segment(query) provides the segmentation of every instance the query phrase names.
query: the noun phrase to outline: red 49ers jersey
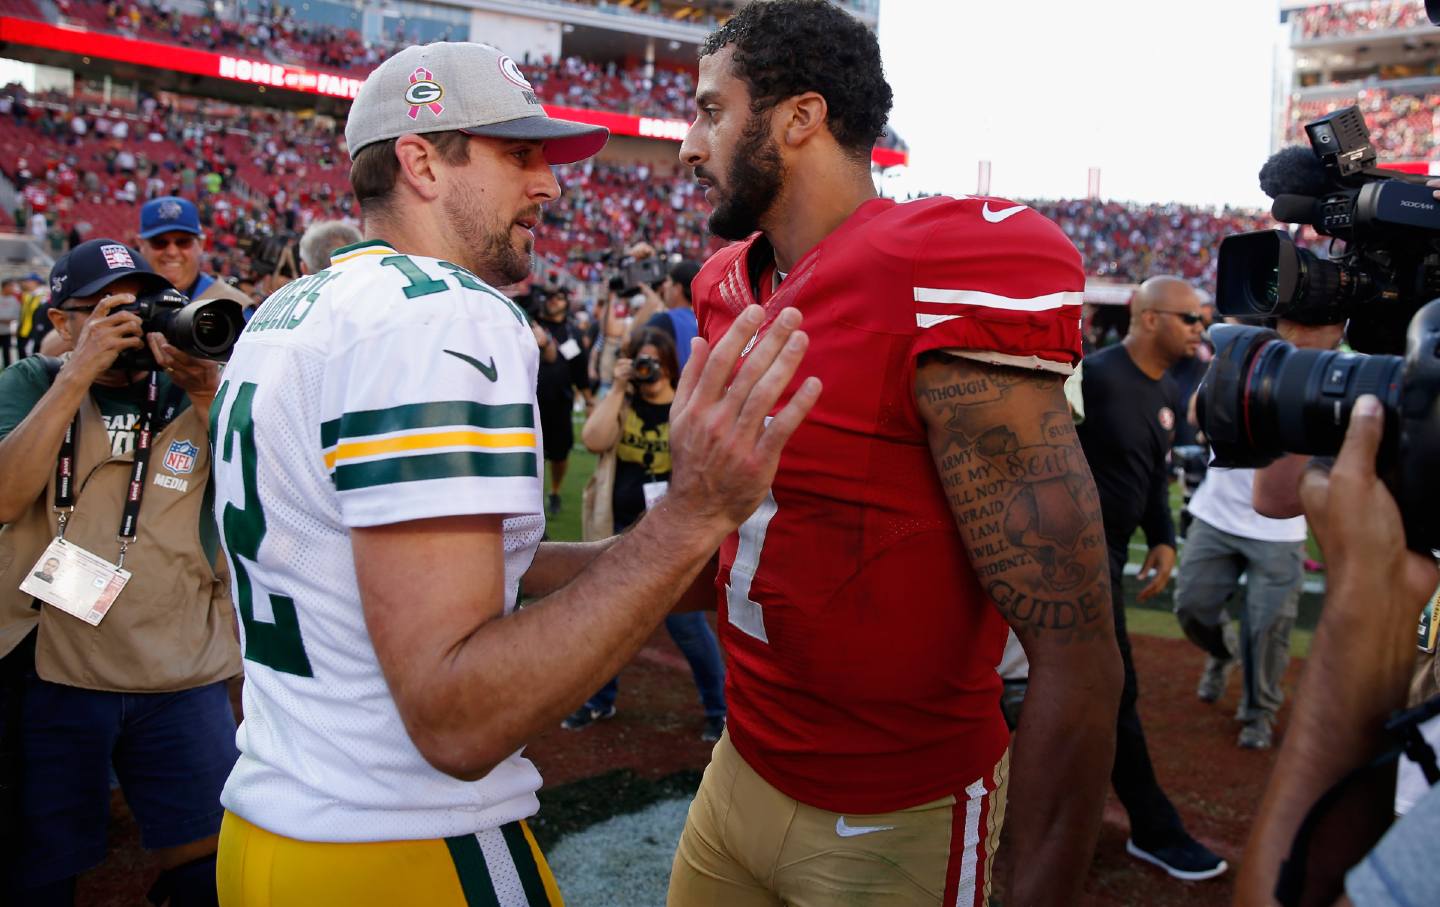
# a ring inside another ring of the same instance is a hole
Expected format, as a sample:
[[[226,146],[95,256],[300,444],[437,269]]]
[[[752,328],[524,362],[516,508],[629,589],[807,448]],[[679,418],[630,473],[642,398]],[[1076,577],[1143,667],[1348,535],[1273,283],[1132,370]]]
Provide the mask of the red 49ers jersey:
[[[738,751],[763,778],[796,800],[835,812],[874,813],[904,808],[959,792],[992,769],[1009,740],[999,708],[1001,683],[995,672],[1007,636],[1004,621],[979,588],[932,459],[912,393],[918,355],[936,349],[984,351],[1070,364],[1079,360],[1082,275],[1079,254],[1055,225],[1031,209],[998,199],[937,197],[903,204],[879,198],[867,202],[801,260],[767,300],[763,334],[784,306],[801,309],[811,345],[797,377],[780,406],[809,374],[824,381],[820,400],[785,449],[771,492],[750,519],[721,547],[717,584],[721,637],[728,655],[729,733]],[[759,235],[714,254],[693,282],[700,331],[713,344],[755,297],[752,278],[772,257]]]

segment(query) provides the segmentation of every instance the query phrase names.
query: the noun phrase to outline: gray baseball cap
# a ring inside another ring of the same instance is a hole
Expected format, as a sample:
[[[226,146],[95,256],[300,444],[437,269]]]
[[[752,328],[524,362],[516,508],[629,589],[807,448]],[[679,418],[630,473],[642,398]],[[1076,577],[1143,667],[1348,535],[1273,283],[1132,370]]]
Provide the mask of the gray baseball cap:
[[[456,130],[479,136],[542,141],[546,160],[552,164],[570,163],[595,155],[609,139],[607,128],[549,117],[514,60],[493,46],[478,43],[440,42],[407,47],[383,62],[364,81],[351,108],[344,132],[352,159],[363,147],[404,135]]]

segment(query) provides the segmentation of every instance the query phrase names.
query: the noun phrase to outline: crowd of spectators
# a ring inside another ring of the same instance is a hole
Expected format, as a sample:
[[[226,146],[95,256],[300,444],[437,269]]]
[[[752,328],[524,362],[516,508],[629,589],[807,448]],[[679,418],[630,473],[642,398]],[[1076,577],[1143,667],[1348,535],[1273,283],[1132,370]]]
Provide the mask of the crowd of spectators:
[[[286,62],[349,71],[367,72],[394,49],[389,42],[365,42],[357,31],[314,23],[297,16],[292,6],[277,2],[259,3],[248,7],[243,15],[221,16],[208,10],[202,15],[182,14],[170,0],[109,0],[105,4],[61,1],[60,7],[65,18],[85,27],[118,31],[129,36],[217,51],[246,52]],[[396,40],[407,39],[403,25],[397,31]]]
[[[364,41],[357,30],[314,23],[296,15],[294,7],[276,1],[247,7],[243,16],[195,15],[180,13],[171,0],[110,0],[105,4],[62,2],[65,18],[89,28],[118,31],[136,37],[216,51],[247,53],[284,62],[353,73],[361,77],[399,46],[416,40],[401,22],[393,41]],[[668,119],[693,120],[694,71],[654,67],[648,75],[644,66],[593,62],[570,56],[557,60],[526,61],[522,66],[540,98],[549,103]],[[886,148],[905,148],[904,143],[888,129],[879,143]],[[441,39],[464,39],[468,35],[443,35]]]
[[[1409,0],[1361,0],[1361,2],[1348,2],[1323,4],[1303,9],[1296,14],[1297,31],[1301,40],[1353,35],[1364,32],[1408,29],[1426,25],[1427,21],[1423,4]]]
[[[1367,88],[1345,96],[1310,100],[1292,100],[1289,106],[1286,133],[1287,144],[1308,143],[1303,127],[1307,123],[1338,109],[1352,105],[1359,106],[1370,129],[1375,147],[1382,159],[1417,160],[1429,158],[1435,150],[1437,126],[1436,112],[1440,107],[1440,93],[1414,94],[1378,88]]]
[[[339,124],[332,119],[174,96],[144,96],[130,108],[96,106],[59,95],[32,98],[16,85],[0,91],[0,138],[17,153],[0,168],[22,194],[14,222],[59,252],[90,235],[128,235],[138,203],[169,193],[195,201],[209,238],[207,271],[235,278],[249,273],[247,249],[258,239],[280,232],[299,232],[316,219],[355,217],[357,209],[347,184],[348,164]],[[701,260],[719,244],[707,230],[708,209],[695,182],[681,166],[591,161],[556,168],[563,196],[546,209],[535,249],[550,270],[578,284],[599,284],[627,246],[643,240],[662,253]],[[1272,226],[1268,217],[1253,212],[1160,205],[1143,206],[1095,200],[1034,201],[1033,206],[1060,225],[1081,252],[1091,275],[1136,282],[1153,273],[1177,273],[1213,292],[1218,244],[1226,234]]]
[[[653,76],[647,76],[642,68],[621,66],[614,62],[602,64],[571,56],[556,61],[545,61],[525,67],[525,73],[542,100],[573,107],[610,110],[631,114],[689,120],[693,119],[695,75],[689,71],[654,68]]]
[[[1030,202],[1033,207],[1058,224],[1080,251],[1088,274],[1137,283],[1154,274],[1178,274],[1213,294],[1218,263],[1217,253],[1221,239],[1232,233],[1270,228],[1276,225],[1268,215],[1254,211],[1226,208],[1219,211],[1176,204],[1142,205],[1092,199]]]

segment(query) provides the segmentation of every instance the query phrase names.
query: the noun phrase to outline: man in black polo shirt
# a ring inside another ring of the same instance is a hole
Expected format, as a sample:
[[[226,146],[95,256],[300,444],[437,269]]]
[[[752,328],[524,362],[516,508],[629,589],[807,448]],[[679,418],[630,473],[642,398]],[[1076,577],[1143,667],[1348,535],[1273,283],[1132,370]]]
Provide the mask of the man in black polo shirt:
[[[1168,500],[1167,458],[1176,425],[1186,411],[1174,380],[1165,372],[1176,363],[1195,354],[1203,339],[1199,296],[1189,284],[1175,277],[1154,277],[1144,283],[1132,299],[1129,331],[1124,340],[1085,358],[1081,372],[1084,418],[1077,429],[1100,496],[1108,548],[1117,639],[1123,660],[1125,679],[1118,719],[1117,744],[1112,783],[1129,816],[1132,832],[1126,851],[1180,879],[1199,880],[1221,875],[1227,863],[1190,836],[1156,779],[1136,707],[1139,689],[1126,628],[1122,581],[1131,535],[1143,526],[1149,550],[1139,573],[1148,582],[1136,596],[1143,601],[1164,590],[1176,562],[1175,533]]]
[[[589,343],[571,316],[568,291],[558,287],[547,296],[541,295],[534,331],[542,352],[537,381],[537,397],[541,415],[544,455],[550,470],[550,485],[547,507],[550,516],[555,516],[560,510],[563,481],[567,471],[569,454],[574,442],[572,415],[575,389],[580,389],[588,407],[592,401],[587,370]]]

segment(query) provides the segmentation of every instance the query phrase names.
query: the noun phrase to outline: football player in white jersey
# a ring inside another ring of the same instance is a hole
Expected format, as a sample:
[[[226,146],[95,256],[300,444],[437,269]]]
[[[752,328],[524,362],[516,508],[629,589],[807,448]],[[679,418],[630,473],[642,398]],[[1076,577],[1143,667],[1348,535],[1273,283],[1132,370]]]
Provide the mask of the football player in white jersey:
[[[538,348],[522,314],[494,288],[524,278],[542,205],[560,194],[549,164],[582,160],[604,146],[606,130],[548,118],[514,61],[485,44],[440,43],[404,49],[370,74],[353,104],[346,129],[354,186],[366,220],[366,241],[334,252],[332,267],[289,284],[258,308],[233,354],[211,413],[216,465],[216,506],[242,624],[246,679],[239,761],[225,788],[217,884],[223,905],[560,904],[559,892],[523,820],[536,811],[540,777],[520,748],[556,723],[627,662],[731,532],[764,498],[783,445],[819,395],[819,381],[809,378],[769,423],[765,419],[794,377],[807,341],[792,310],[736,364],[762,321],[754,306],[712,350],[697,340],[674,403],[671,442],[674,464],[669,494],[623,538],[592,544],[542,544],[541,442],[535,395]],[[521,579],[529,606],[515,610]]]

